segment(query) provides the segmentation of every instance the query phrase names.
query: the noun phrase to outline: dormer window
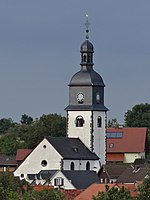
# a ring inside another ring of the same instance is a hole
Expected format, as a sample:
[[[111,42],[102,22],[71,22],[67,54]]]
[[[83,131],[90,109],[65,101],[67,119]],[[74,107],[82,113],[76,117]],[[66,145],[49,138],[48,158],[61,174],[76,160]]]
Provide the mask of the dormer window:
[[[77,153],[78,153],[78,147],[72,147],[72,150]]]

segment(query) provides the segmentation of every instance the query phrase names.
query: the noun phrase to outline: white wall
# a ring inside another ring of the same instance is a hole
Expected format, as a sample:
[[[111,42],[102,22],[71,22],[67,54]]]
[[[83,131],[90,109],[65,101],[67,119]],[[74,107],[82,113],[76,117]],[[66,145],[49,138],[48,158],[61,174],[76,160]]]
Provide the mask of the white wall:
[[[79,137],[82,142],[90,149],[91,146],[90,141],[90,123],[89,123],[91,119],[91,111],[68,111],[68,133],[67,131],[68,137],[73,137],[77,138]],[[76,127],[75,120],[77,116],[78,116],[80,115],[84,118],[85,124],[84,122],[83,127]]]
[[[68,180],[61,171],[59,171],[52,177],[51,181],[51,185],[54,186],[54,182],[55,178],[60,178],[60,177],[64,179],[64,183],[63,187],[60,188],[69,189],[76,189],[72,183],[70,183],[72,182]],[[55,187],[56,189],[56,186]]]
[[[124,163],[132,163],[136,160],[134,159],[141,158],[145,158],[145,152],[140,152],[142,153],[125,153],[124,156]]]
[[[15,170],[14,175],[15,176],[19,176],[21,179],[20,175],[23,174],[24,174],[25,179],[27,174],[33,174],[38,173],[42,170],[55,170],[55,169],[59,170],[61,166],[61,160],[62,158],[49,142],[45,139],[29,154],[29,155],[19,167]],[[46,160],[47,162],[47,166],[43,167],[41,164],[42,160]],[[44,144],[47,147],[45,148],[44,149]]]
[[[100,165],[99,160],[64,160],[64,165],[63,163],[64,167],[64,170],[70,170],[71,162],[73,162],[75,166],[75,170],[86,170],[86,163],[89,162],[90,164],[90,170],[97,169],[99,170],[100,169]]]
[[[94,129],[94,134],[93,132],[94,138],[94,152],[99,156],[100,160],[100,161],[102,165],[106,163],[106,130],[105,126],[106,127],[105,123],[106,119],[105,120],[106,116],[105,112],[99,111],[93,111],[93,119],[94,125],[93,123]],[[97,120],[98,116],[101,116],[102,120],[102,125],[101,127],[97,127]]]
[[[91,150],[92,150],[91,145],[92,144],[91,137],[91,132],[90,134],[91,127],[91,123],[92,111],[68,111],[68,137],[79,137],[82,142]],[[100,159],[101,164],[105,164],[106,162],[106,136],[105,121],[106,116],[105,112],[101,111],[93,111],[93,133],[94,139],[93,143],[94,151],[98,156]],[[80,115],[84,118],[85,122],[83,125],[83,127],[76,127],[75,122],[76,117],[78,116]],[[100,128],[97,127],[97,117],[100,116],[101,116],[102,120],[102,127]]]

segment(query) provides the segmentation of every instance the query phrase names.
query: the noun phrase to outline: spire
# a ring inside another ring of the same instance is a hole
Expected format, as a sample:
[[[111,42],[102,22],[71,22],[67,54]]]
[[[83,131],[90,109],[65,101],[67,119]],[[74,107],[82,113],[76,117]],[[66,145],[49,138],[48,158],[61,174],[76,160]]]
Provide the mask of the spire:
[[[86,38],[88,41],[89,37],[89,28],[90,24],[88,18],[88,14],[86,14],[86,20],[85,24],[86,28]]]

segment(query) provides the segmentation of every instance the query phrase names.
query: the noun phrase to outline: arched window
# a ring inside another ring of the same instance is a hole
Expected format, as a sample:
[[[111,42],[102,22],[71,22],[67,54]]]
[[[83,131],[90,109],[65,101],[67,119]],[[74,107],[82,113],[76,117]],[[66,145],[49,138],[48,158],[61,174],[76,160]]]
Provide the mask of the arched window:
[[[102,120],[101,116],[98,116],[97,121],[97,127],[101,128],[102,126]]]
[[[77,116],[75,121],[76,127],[83,127],[84,121],[83,117],[81,116]]]
[[[70,169],[70,170],[74,170],[75,166],[74,167],[74,162],[71,162]]]
[[[86,62],[86,55],[83,56],[83,61]]]
[[[91,56],[89,54],[87,58],[88,63],[92,62],[91,61]]]
[[[86,170],[90,170],[90,163],[89,160],[86,164]]]

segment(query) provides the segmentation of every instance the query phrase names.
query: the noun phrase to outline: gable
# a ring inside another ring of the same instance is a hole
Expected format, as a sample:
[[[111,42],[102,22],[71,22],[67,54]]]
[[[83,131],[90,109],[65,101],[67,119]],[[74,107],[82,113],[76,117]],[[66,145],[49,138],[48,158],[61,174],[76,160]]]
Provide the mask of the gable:
[[[41,170],[60,169],[61,167],[61,163],[60,163],[62,158],[61,156],[54,148],[46,139],[43,139],[41,143],[33,150],[21,164],[15,171],[14,174],[15,176],[19,176],[22,174],[23,179],[27,174],[32,174],[40,172]]]

